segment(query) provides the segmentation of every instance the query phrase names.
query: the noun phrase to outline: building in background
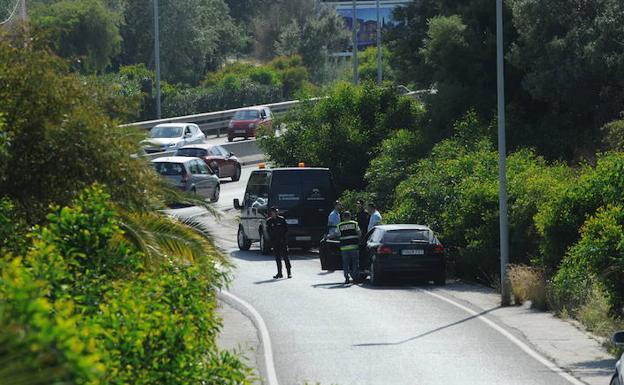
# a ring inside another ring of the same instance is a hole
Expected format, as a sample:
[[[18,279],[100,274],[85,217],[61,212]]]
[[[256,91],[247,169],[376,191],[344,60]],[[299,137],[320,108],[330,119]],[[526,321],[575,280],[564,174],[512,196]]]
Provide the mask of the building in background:
[[[376,0],[361,0],[356,2],[356,12],[358,32],[358,49],[362,50],[368,47],[376,44],[377,21]],[[380,0],[380,12],[381,28],[394,25],[400,21],[394,20],[392,12],[396,7],[405,5],[413,0]],[[351,31],[353,23],[352,6],[352,1],[339,1],[325,0],[324,3],[333,5],[337,11],[345,20],[345,28]]]

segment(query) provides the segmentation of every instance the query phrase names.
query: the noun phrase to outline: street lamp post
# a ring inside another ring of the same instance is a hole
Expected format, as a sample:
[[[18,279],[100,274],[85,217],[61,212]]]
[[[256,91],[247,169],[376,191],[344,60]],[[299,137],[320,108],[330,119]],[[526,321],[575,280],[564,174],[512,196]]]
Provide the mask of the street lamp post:
[[[160,52],[159,29],[159,11],[158,0],[153,0],[154,8],[154,52],[156,79],[156,109],[157,119],[161,119],[161,87],[160,83],[161,81],[160,66]]]
[[[504,82],[503,32],[503,0],[496,0],[496,23],[497,45],[497,99],[498,121],[498,140],[499,162],[499,204],[500,252],[501,297],[501,303],[504,307],[510,304],[510,286],[507,273],[507,267],[509,260],[508,221],[507,195],[506,180],[506,149],[505,126],[505,105]]]
[[[377,21],[376,28],[377,28],[376,32],[377,44],[377,80],[378,84],[381,84],[383,79],[382,52],[381,39],[381,28],[382,28],[380,16],[380,0],[376,0],[376,15]]]
[[[356,4],[356,0],[352,0],[352,35],[353,42],[352,40],[353,46],[352,54],[353,74],[353,83],[357,86],[359,78],[358,73],[358,59],[357,54],[358,56],[357,43],[358,39],[357,34],[357,17]]]

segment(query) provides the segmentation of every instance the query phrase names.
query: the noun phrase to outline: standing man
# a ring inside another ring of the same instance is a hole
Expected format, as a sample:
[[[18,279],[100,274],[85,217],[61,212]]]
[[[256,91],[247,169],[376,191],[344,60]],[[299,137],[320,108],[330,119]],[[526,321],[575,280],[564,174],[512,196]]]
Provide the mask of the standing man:
[[[364,202],[364,201],[360,199],[358,200],[357,201],[357,207],[356,220],[360,229],[362,232],[362,238],[366,235],[370,218],[370,215],[365,211]]]
[[[287,251],[287,244],[288,228],[286,220],[282,216],[278,215],[278,209],[275,207],[270,207],[269,212],[270,217],[266,222],[269,238],[275,254],[275,259],[277,266],[277,274],[272,278],[276,279],[283,278],[282,271],[282,259],[284,259],[288,278],[292,278],[291,271],[291,265]]]
[[[340,242],[340,249],[342,257],[343,270],[345,279],[345,284],[349,284],[349,272],[353,281],[359,280],[359,250],[360,230],[357,222],[352,220],[351,212],[345,211],[343,215],[344,221],[337,225]]]
[[[382,218],[381,215],[377,209],[375,204],[371,202],[372,203],[368,203],[367,209],[370,216],[369,222],[368,224],[367,231],[369,231],[377,225],[381,223]]]
[[[337,234],[337,227],[341,220],[341,216],[340,214],[342,210],[342,206],[341,202],[337,200],[334,204],[334,210],[329,214],[328,219],[328,231],[327,229],[328,238],[331,238]]]

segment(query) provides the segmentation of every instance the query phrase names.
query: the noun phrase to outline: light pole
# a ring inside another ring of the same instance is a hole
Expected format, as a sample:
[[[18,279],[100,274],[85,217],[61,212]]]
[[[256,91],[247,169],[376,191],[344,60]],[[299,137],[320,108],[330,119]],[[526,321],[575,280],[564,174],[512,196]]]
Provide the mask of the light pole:
[[[160,81],[161,83],[160,64],[160,52],[159,29],[159,13],[158,0],[153,0],[154,8],[154,51],[156,79],[156,111],[157,119],[161,119],[161,88]]]
[[[376,14],[377,22],[376,26],[377,30],[376,29],[377,47],[377,80],[378,84],[382,84],[383,76],[382,56],[381,35],[381,31],[382,25],[381,27],[380,10],[380,0],[376,0]]]
[[[359,78],[358,73],[358,59],[357,54],[358,56],[357,43],[358,39],[357,34],[357,17],[356,4],[356,0],[352,0],[352,30],[353,48],[352,53],[353,75],[353,83],[357,86]]]
[[[506,306],[510,304],[510,286],[507,273],[507,267],[509,260],[508,227],[507,191],[506,184],[506,149],[505,126],[505,105],[504,82],[503,32],[503,0],[496,0],[496,20],[497,48],[497,98],[498,120],[498,140],[499,162],[499,204],[500,254],[501,294],[501,305]]]

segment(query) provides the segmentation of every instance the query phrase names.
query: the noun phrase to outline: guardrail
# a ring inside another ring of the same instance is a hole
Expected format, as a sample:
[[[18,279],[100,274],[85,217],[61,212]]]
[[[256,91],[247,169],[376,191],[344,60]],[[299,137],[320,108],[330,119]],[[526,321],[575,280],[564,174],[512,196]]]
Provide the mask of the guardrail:
[[[235,113],[239,110],[255,107],[265,106],[270,108],[275,115],[280,115],[286,112],[300,103],[300,100],[282,102],[253,106],[244,107],[221,111],[204,113],[154,120],[138,122],[124,125],[121,127],[138,127],[148,130],[157,124],[166,123],[196,123],[206,135],[216,134],[217,137],[220,137],[222,130],[227,129],[229,122]],[[423,95],[437,92],[433,90],[426,90],[412,91],[405,94],[418,99]],[[315,98],[310,100],[319,100]]]

